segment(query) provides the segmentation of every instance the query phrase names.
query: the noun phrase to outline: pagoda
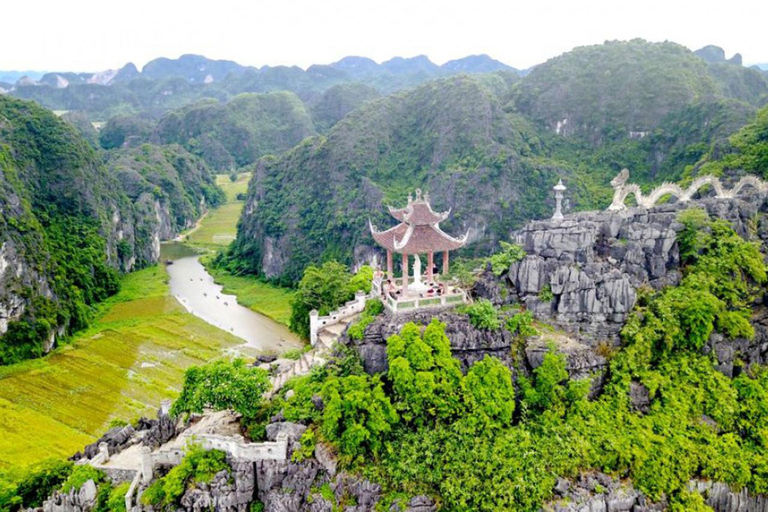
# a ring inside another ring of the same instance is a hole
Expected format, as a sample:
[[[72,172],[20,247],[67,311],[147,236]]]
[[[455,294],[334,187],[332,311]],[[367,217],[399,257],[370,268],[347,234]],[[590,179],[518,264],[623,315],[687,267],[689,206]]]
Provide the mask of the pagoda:
[[[432,210],[427,193],[422,197],[421,191],[417,189],[415,200],[409,193],[407,206],[399,209],[389,208],[389,213],[401,223],[385,231],[378,231],[369,220],[370,231],[375,241],[387,251],[387,275],[390,282],[395,283],[393,271],[393,253],[402,254],[402,278],[400,284],[401,294],[405,295],[408,291],[417,292],[424,290],[435,280],[434,271],[434,253],[442,253],[442,271],[444,275],[449,271],[449,251],[459,249],[466,244],[468,233],[456,239],[441,230],[439,224],[450,215],[450,211],[439,213]],[[426,274],[426,284],[422,280],[420,255],[427,255]],[[414,270],[413,281],[409,283],[409,255],[414,255]]]

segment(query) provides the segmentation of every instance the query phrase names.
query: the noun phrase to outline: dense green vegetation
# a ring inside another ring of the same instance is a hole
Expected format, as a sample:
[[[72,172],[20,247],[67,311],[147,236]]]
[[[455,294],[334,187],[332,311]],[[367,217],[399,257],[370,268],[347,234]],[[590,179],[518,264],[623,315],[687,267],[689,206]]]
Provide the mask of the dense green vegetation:
[[[306,269],[292,300],[291,309],[290,329],[304,339],[309,339],[309,313],[313,310],[317,310],[320,316],[324,316],[352,299],[358,291],[370,292],[373,273],[370,267],[364,266],[354,275],[349,272],[347,267],[335,261],[328,261],[319,267],[311,266]]]
[[[110,152],[107,164],[110,170],[119,180],[128,196],[135,202],[145,195],[150,195],[161,203],[171,214],[170,228],[174,233],[189,227],[198,219],[205,209],[219,207],[226,199],[224,193],[216,184],[214,176],[204,162],[177,145],[160,146],[147,144],[143,144],[138,147]]]
[[[178,143],[200,156],[215,169],[225,170],[253,163],[260,157],[269,154],[276,154],[291,148],[305,138],[315,134],[311,118],[304,105],[296,95],[288,92],[276,92],[265,94],[240,94],[225,104],[210,100],[193,104],[168,114],[159,121],[155,137],[166,143]]]
[[[734,134],[721,144],[711,149],[696,166],[695,171],[700,174],[710,174],[721,175],[730,170],[743,170],[757,174],[764,179],[768,177],[768,106],[758,111],[753,121]]]
[[[0,365],[40,356],[56,338],[60,341],[93,321],[96,305],[119,290],[118,272],[140,268],[154,262],[157,257],[156,238],[169,236],[192,223],[206,207],[215,207],[225,199],[205,164],[178,146],[161,147],[148,145],[112,153],[105,167],[101,155],[69,125],[48,111],[32,104],[3,96],[0,100],[0,222],[0,252],[3,262],[10,262],[14,268],[0,276],[0,301],[11,320],[0,336]],[[161,216],[169,217],[164,225]]]
[[[297,284],[308,264],[333,259],[350,265],[360,247],[374,245],[366,230],[369,218],[381,228],[392,225],[384,205],[400,206],[415,188],[429,191],[435,208],[454,213],[442,226],[452,234],[475,228],[483,235],[463,251],[464,256],[489,255],[508,232],[532,218],[548,217],[554,207],[551,188],[561,177],[568,188],[567,209],[601,209],[610,201],[609,181],[623,168],[630,168],[633,182],[646,186],[683,177],[684,171],[746,124],[768,93],[768,82],[750,80],[754,72],[731,64],[727,74],[746,77],[749,87],[725,87],[712,66],[680,45],[634,40],[580,48],[542,64],[521,80],[503,73],[456,77],[428,82],[414,89],[366,102],[337,122],[324,137],[310,138],[284,154],[258,161],[248,195],[253,208],[244,212],[238,238],[228,255],[243,270],[283,284]]]
[[[345,360],[287,384],[295,392],[289,400],[278,398],[267,408],[283,410],[287,419],[317,423],[322,441],[336,444],[344,465],[382,483],[389,498],[427,492],[448,509],[499,510],[536,510],[551,497],[556,477],[572,477],[589,468],[628,478],[653,501],[666,497],[677,510],[704,510],[702,500],[686,491],[690,478],[703,477],[762,494],[768,487],[764,466],[768,456],[762,429],[768,422],[768,372],[761,368],[746,368],[733,380],[715,370],[712,359],[699,349],[713,329],[727,336],[750,336],[749,305],[766,279],[766,269],[757,246],[740,238],[731,228],[694,210],[680,217],[685,229],[680,239],[685,266],[681,285],[644,296],[623,332],[623,346],[610,362],[606,387],[598,398],[587,399],[590,380],[570,381],[563,358],[554,346],[531,376],[520,376],[517,397],[509,368],[489,356],[462,375],[442,325],[435,321],[425,327],[409,324],[387,341],[388,374],[368,377],[358,366]],[[652,400],[648,411],[636,411],[629,397],[630,385],[645,385]],[[530,316],[520,312],[508,322],[510,329],[523,336],[531,334]],[[311,397],[320,391],[326,405],[322,412],[313,407]]]
[[[248,366],[242,358],[232,361],[220,360],[204,366],[192,366],[185,371],[182,393],[174,403],[171,413],[175,416],[192,413],[202,413],[206,409],[220,410],[231,409],[241,414],[246,419],[254,417],[260,406],[260,398],[270,387],[268,375],[264,370]]]
[[[15,249],[16,257],[30,267],[28,276],[3,276],[0,292],[5,299],[11,290],[27,298],[22,318],[9,324],[8,330],[0,339],[0,365],[41,355],[44,343],[59,326],[72,330],[83,328],[90,319],[92,306],[118,290],[117,274],[111,261],[119,259],[114,247],[108,248],[104,237],[110,232],[103,216],[107,208],[127,207],[114,181],[99,164],[96,153],[71,127],[47,111],[30,103],[0,96],[0,209],[4,212],[0,219],[0,242]]]
[[[536,67],[516,91],[515,103],[521,111],[554,129],[559,125],[561,133],[582,135],[599,142],[609,139],[626,137],[629,131],[640,132],[651,130],[661,118],[685,105],[716,93],[717,87],[713,78],[709,75],[707,64],[684,47],[673,43],[649,44],[641,39],[625,42],[609,42],[603,45],[580,47]],[[646,91],[656,91],[652,95]]]

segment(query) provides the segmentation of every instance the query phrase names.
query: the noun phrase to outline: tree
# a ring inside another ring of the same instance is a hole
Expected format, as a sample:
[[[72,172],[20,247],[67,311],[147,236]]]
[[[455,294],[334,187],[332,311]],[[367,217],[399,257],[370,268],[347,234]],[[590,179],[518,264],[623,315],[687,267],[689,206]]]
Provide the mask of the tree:
[[[482,360],[472,365],[464,380],[464,399],[473,417],[484,427],[504,427],[510,425],[515,407],[515,395],[511,372],[499,359],[486,355]]]
[[[307,267],[291,305],[290,329],[305,339],[309,339],[309,312],[316,309],[321,316],[326,315],[346,302],[353,299],[356,292],[361,291],[370,292],[373,273],[371,267],[365,266],[361,267],[357,274],[353,276],[344,265],[335,261],[328,261],[320,267],[314,266]]]
[[[426,425],[438,420],[451,420],[458,416],[463,408],[461,393],[462,374],[457,360],[451,356],[450,342],[445,333],[445,325],[434,318],[421,335],[419,326],[413,323],[406,324],[398,335],[391,336],[387,341],[387,354],[389,362],[388,377],[392,382],[396,407],[405,421],[418,425]]]
[[[386,436],[398,421],[398,415],[384,391],[382,383],[379,376],[370,377],[366,375],[333,378],[326,382],[321,393],[325,404],[322,427],[323,433],[329,440],[337,442],[342,453],[353,458],[371,453],[375,456],[380,453]]]
[[[270,383],[267,373],[263,370],[247,366],[241,358],[233,361],[221,360],[202,366],[194,366],[187,369],[185,373],[182,393],[173,405],[172,410],[173,415],[184,413],[201,413],[207,408],[218,410],[231,409],[241,414],[246,418],[254,418],[258,411],[263,393],[269,389]]]

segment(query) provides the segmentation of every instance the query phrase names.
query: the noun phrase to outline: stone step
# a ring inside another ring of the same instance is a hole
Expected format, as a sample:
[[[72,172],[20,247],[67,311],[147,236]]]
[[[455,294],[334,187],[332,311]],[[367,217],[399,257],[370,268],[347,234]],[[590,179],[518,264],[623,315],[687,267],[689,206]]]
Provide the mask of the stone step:
[[[323,336],[319,336],[319,340],[325,347],[330,348],[332,347],[333,343],[335,343],[336,342],[338,338],[334,336],[328,335],[321,335]]]
[[[347,325],[348,324],[340,323],[339,323],[327,326],[324,330],[331,333],[335,335],[341,335],[342,332],[346,329]]]

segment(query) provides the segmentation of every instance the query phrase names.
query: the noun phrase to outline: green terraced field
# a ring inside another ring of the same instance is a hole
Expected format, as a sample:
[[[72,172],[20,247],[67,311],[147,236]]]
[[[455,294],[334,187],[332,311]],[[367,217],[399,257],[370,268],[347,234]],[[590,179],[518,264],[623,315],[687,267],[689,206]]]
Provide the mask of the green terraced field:
[[[45,358],[0,368],[0,433],[0,468],[25,466],[51,456],[66,457],[80,449],[106,430],[110,421],[115,418],[130,420],[141,415],[153,415],[161,399],[177,396],[185,368],[222,356],[226,350],[241,345],[242,341],[188,313],[169,295],[164,267],[156,266],[124,277],[122,291],[102,306],[102,315],[92,327],[76,336],[72,343],[59,349]]]

